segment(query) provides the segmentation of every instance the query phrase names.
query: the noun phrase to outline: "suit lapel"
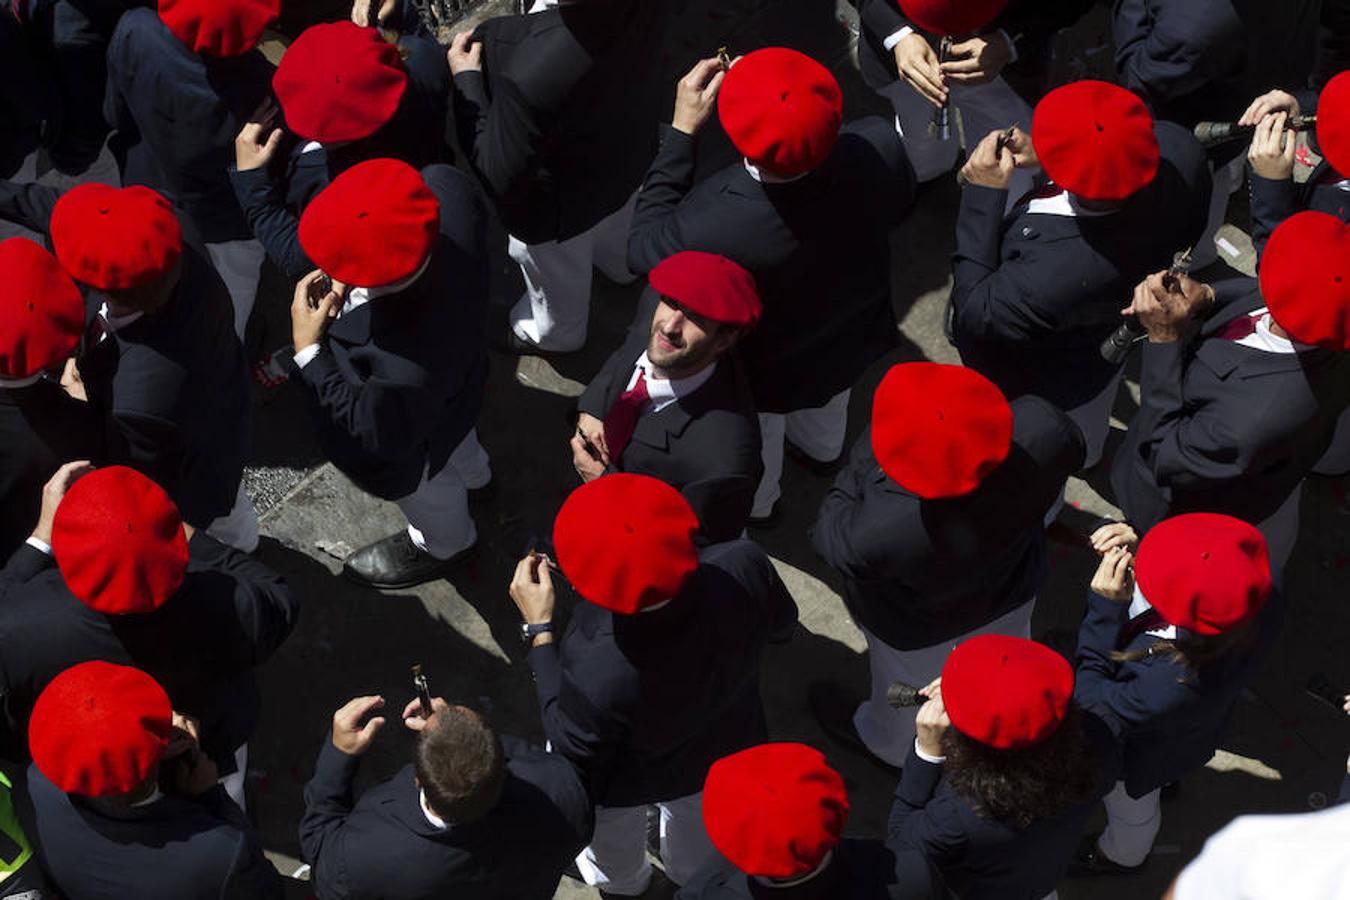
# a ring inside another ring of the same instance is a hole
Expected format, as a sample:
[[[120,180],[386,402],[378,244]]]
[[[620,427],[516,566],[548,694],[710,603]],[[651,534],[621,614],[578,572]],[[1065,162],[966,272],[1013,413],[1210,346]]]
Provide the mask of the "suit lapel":
[[[369,343],[371,334],[372,300],[347,313],[340,315],[329,328],[328,334],[345,344],[354,346]]]

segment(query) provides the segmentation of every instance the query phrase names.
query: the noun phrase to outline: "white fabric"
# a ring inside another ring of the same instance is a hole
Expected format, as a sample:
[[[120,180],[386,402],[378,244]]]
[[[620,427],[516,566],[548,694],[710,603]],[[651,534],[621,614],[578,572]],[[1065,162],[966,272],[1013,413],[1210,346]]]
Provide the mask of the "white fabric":
[[[1035,598],[983,626],[940,644],[912,650],[895,650],[864,627],[872,685],[870,698],[859,705],[853,716],[854,727],[862,741],[875,756],[892,766],[901,767],[916,736],[915,718],[918,707],[892,709],[886,701],[888,686],[897,681],[922,688],[940,675],[948,655],[960,643],[976,635],[997,634],[1029,638],[1031,620]]]
[[[247,805],[245,791],[248,755],[248,746],[247,742],[236,749],[234,754],[237,771],[220,779],[219,783],[226,793],[239,807],[243,811],[247,812]]]
[[[1281,815],[1243,815],[1209,838],[1199,856],[1180,873],[1174,889],[1174,900],[1288,900],[1293,897],[1314,900],[1350,900],[1350,855],[1345,852],[1350,843],[1350,804],[1316,812]]]
[[[652,875],[651,865],[646,856],[646,806],[621,808],[597,807],[595,829],[591,842],[576,859],[577,867],[587,884],[619,896],[639,896],[648,888]],[[699,871],[719,856],[707,836],[702,817],[702,792],[657,804],[660,816],[660,848],[663,867],[668,878],[678,885],[683,885]]]
[[[121,315],[112,315],[110,311],[109,302],[103,301],[97,314],[105,330],[114,332],[128,326],[138,320],[145,314],[141,310]],[[99,338],[107,337],[106,333]]]
[[[447,559],[472,546],[477,540],[476,527],[469,512],[467,490],[482,487],[490,481],[491,473],[488,455],[479,442],[476,429],[472,429],[455,449],[440,472],[429,478],[425,471],[421,482],[413,493],[396,501],[408,520],[408,532],[415,545],[438,559]]]
[[[1075,195],[1062,189],[1059,193],[1049,197],[1036,197],[1029,201],[1027,208],[1027,214],[1038,214],[1088,218],[1107,216],[1118,212],[1120,208],[1100,209],[1089,209],[1084,207]]]
[[[561,242],[553,241],[529,245],[512,236],[509,240],[507,253],[521,266],[526,291],[510,312],[511,327],[518,337],[547,350],[562,352],[579,349],[586,341],[592,284],[593,268],[598,267],[610,280],[625,284],[635,277],[626,264],[627,240],[636,198],[636,191],[623,206],[587,231]]]
[[[916,736],[914,743],[915,754],[920,759],[931,764],[940,765],[946,762],[946,755],[932,755],[925,752]]]
[[[899,42],[909,35],[916,31],[912,26],[906,26],[894,32],[883,40],[883,46],[888,51],[892,51]]]
[[[1133,619],[1153,608],[1149,601],[1145,598],[1136,581],[1127,614],[1128,619]],[[1144,633],[1166,640],[1171,640],[1176,638],[1176,628],[1168,623],[1160,627],[1148,630]]]
[[[1335,182],[1332,186],[1337,189],[1343,191],[1350,192],[1350,179],[1343,179]]]
[[[834,460],[842,453],[847,423],[848,404],[851,393],[850,388],[836,395],[822,407],[785,413],[759,413],[762,441],[762,459],[764,471],[755,494],[751,514],[754,518],[768,516],[781,495],[780,485],[784,453],[784,438],[788,439],[814,459],[824,462]]]
[[[1138,866],[1146,860],[1161,825],[1160,789],[1156,789],[1137,799],[1130,797],[1126,791],[1124,782],[1119,782],[1103,799],[1109,824],[1098,839],[1098,849],[1110,860],[1122,866]]]
[[[237,489],[235,503],[229,513],[212,521],[204,530],[208,535],[226,545],[246,553],[251,553],[257,548],[259,541],[259,526],[256,511],[241,482]]]
[[[294,362],[298,368],[303,369],[315,359],[320,351],[321,345],[317,343],[307,345],[296,352],[293,357]]]
[[[431,810],[426,799],[425,791],[419,789],[419,802],[420,808],[425,818],[430,825],[438,830],[443,831],[448,829],[448,824]]]
[[[804,177],[810,171],[793,176],[780,176],[764,171],[751,162],[748,158],[743,158],[743,164],[748,174],[757,182],[773,184],[791,183]]]
[[[47,556],[53,556],[53,551],[51,545],[45,541],[35,536],[30,536],[26,539],[25,543]]]
[[[637,383],[639,372],[646,373],[646,383],[651,405],[650,412],[658,412],[701,387],[712,375],[717,367],[715,362],[696,373],[685,378],[665,379],[653,375],[651,362],[645,350],[636,362],[625,390],[631,390]]]
[[[215,269],[222,279],[230,295],[234,313],[235,332],[242,342],[256,298],[265,251],[260,242],[254,239],[207,243],[205,247]]]
[[[1272,318],[1267,308],[1263,307],[1250,313],[1249,317],[1255,319],[1255,331],[1235,342],[1240,345],[1270,353],[1293,354],[1310,347],[1300,344],[1278,335],[1271,331]]]
[[[951,138],[943,142],[928,132],[936,108],[901,78],[879,91],[892,103],[908,154],[919,181],[930,181],[950,171],[955,165],[960,147],[961,130],[965,134],[967,149],[971,150],[991,131],[1002,130],[1015,123],[1026,135],[1031,133],[1032,109],[1001,77],[985,84],[971,86],[950,84],[949,101],[953,108]],[[1032,169],[1015,169],[1008,190],[1009,206],[1031,189],[1035,173]],[[958,130],[956,109],[965,127]]]

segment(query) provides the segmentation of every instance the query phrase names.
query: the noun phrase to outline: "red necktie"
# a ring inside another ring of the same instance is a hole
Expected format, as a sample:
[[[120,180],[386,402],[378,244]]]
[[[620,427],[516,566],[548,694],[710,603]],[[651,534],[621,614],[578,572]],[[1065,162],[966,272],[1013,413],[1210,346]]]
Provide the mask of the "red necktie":
[[[1238,316],[1225,325],[1219,335],[1221,339],[1237,342],[1256,332],[1257,328],[1257,321],[1264,312]]]
[[[639,368],[637,380],[633,387],[623,392],[615,402],[604,419],[604,433],[611,464],[617,463],[633,434],[639,417],[650,399],[643,369]]]
[[[1122,629],[1117,642],[1117,649],[1125,648],[1141,634],[1167,625],[1167,623],[1155,609],[1151,608],[1127,621]]]

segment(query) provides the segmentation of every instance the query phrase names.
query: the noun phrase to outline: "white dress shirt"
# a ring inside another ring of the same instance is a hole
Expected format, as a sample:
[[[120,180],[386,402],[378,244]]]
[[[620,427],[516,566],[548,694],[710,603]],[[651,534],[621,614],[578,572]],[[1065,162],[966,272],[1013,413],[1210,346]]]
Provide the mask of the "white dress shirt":
[[[1272,318],[1267,308],[1263,307],[1249,314],[1255,321],[1255,331],[1235,342],[1241,345],[1266,352],[1289,354],[1296,353],[1309,347],[1273,333],[1271,329]]]
[[[651,406],[651,412],[658,412],[702,386],[712,375],[716,367],[715,362],[699,372],[685,378],[669,379],[659,378],[653,374],[653,367],[645,351],[636,362],[625,390],[630,390],[636,385],[639,372],[644,373]]]

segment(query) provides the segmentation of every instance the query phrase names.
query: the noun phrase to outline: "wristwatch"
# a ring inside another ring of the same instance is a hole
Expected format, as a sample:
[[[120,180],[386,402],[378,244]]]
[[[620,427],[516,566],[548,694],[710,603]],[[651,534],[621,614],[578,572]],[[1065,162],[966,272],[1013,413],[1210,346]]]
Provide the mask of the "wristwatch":
[[[553,632],[553,626],[552,622],[543,622],[534,624],[526,623],[522,623],[521,628],[521,636],[522,642],[528,646],[532,644],[535,638],[541,634]]]

